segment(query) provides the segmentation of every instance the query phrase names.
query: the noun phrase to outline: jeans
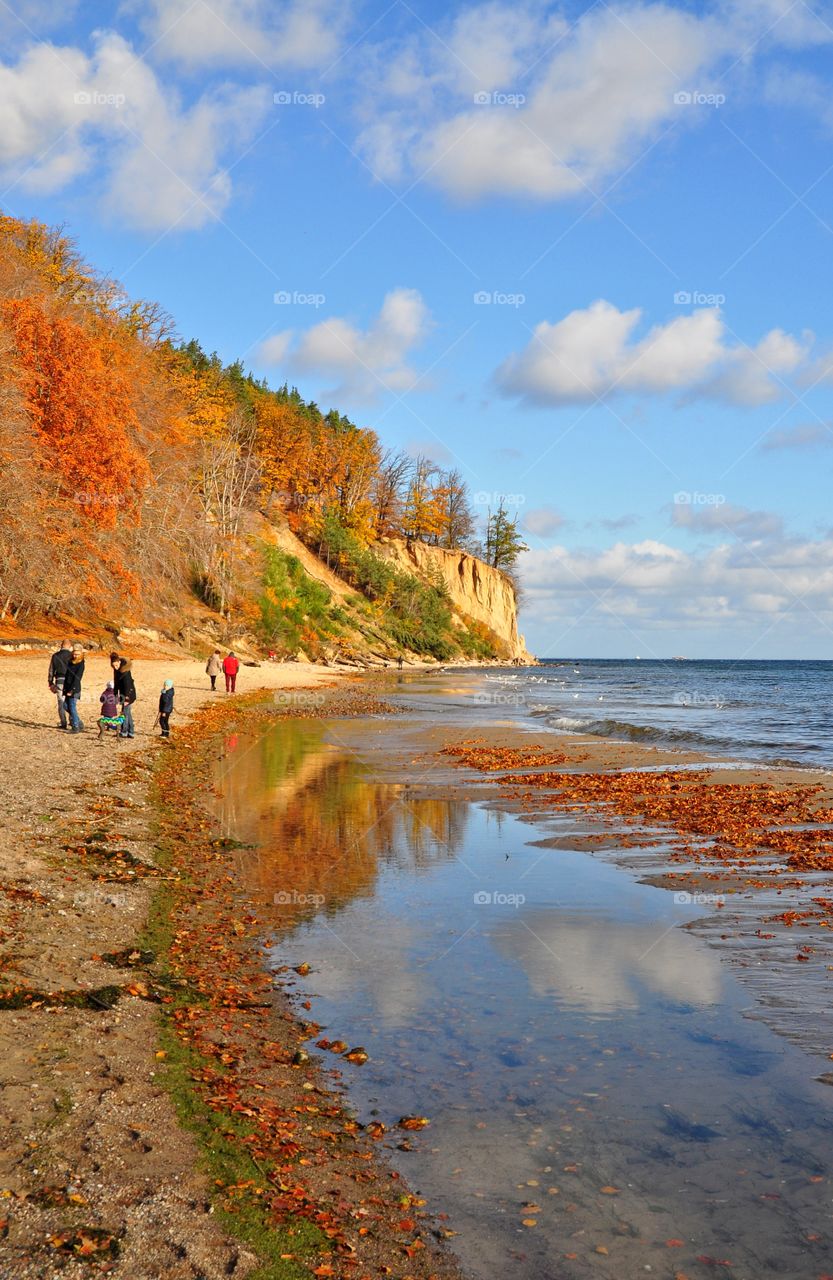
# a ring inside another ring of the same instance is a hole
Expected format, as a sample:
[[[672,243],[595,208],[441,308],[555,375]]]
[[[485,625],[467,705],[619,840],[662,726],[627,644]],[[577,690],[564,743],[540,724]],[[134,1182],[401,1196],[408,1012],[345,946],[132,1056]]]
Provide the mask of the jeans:
[[[226,692],[235,692],[236,682],[236,673],[225,673],[225,678]]]
[[[63,677],[58,677],[55,682],[57,692],[56,697],[59,720],[61,727],[65,729],[67,726],[67,714],[65,702],[63,694],[63,686],[64,682]]]
[[[134,724],[132,710],[132,704],[124,702],[121,708],[123,714],[125,718],[121,733],[122,737],[134,737]]]
[[[84,726],[80,719],[77,708],[78,695],[70,695],[65,698],[65,705],[71,727],[73,731],[80,731],[84,729]]]
[[[216,688],[216,675],[211,675],[210,678],[211,685],[211,689],[213,692]]]
[[[159,714],[159,722],[162,736],[169,737],[169,714],[161,712]]]

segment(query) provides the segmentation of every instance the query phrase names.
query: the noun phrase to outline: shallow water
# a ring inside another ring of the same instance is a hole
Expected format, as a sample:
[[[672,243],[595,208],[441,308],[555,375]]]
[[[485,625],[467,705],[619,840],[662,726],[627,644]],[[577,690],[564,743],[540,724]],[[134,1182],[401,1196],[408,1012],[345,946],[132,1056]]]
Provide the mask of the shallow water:
[[[282,721],[257,738],[232,739],[218,771],[219,809],[231,834],[258,847],[240,852],[240,872],[257,892],[280,939],[271,956],[275,967],[310,962],[313,972],[296,984],[328,1036],[366,1047],[371,1059],[363,1066],[342,1065],[348,1097],[360,1119],[388,1124],[392,1160],[456,1235],[449,1240],[473,1278],[533,1280],[594,1275],[643,1276],[819,1277],[830,1271],[833,1090],[812,1080],[818,1066],[798,1049],[743,1014],[751,1000],[716,953],[678,925],[691,919],[694,908],[585,853],[530,847],[536,828],[485,806],[375,780],[351,751],[326,740],[323,723]],[[408,1113],[430,1117],[430,1127],[414,1136],[395,1131],[396,1119]]]
[[[513,670],[457,670],[427,678],[422,675],[406,686],[410,703],[416,699],[427,714],[441,704],[476,722],[486,715],[502,717],[518,727],[594,735],[612,740],[698,751],[739,759],[797,764],[812,768],[833,767],[833,724],[829,712],[833,686],[833,661],[743,661],[575,660]]]

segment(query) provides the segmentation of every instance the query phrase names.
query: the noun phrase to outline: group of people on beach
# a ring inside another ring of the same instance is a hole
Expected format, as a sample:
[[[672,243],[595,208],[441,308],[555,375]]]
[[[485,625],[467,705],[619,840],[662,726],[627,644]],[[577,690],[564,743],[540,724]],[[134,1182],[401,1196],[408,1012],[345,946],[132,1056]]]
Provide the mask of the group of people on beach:
[[[48,672],[48,687],[56,698],[60,729],[75,734],[86,732],[78,710],[85,670],[84,646],[63,640],[60,647],[51,657]],[[99,738],[111,734],[128,740],[135,737],[133,710],[137,695],[131,660],[114,651],[108,656],[113,675],[99,696],[100,711],[97,719]],[[212,691],[216,689],[216,679],[222,672],[225,677],[226,693],[235,692],[240,662],[232,651],[223,660],[216,649],[205,665]],[[156,721],[164,738],[170,737],[170,718],[173,713],[175,692],[172,680],[166,678],[160,691]]]

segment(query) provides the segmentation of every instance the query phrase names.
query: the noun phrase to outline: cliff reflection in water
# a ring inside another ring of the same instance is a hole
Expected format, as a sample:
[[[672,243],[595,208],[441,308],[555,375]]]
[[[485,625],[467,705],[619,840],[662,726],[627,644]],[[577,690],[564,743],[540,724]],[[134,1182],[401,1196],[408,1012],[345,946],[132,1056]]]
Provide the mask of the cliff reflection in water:
[[[321,909],[333,912],[352,900],[373,895],[381,866],[392,864],[418,872],[454,857],[463,842],[469,809],[467,803],[413,796],[408,786],[374,782],[353,755],[325,740],[324,724],[316,721],[279,721],[260,736],[229,735],[215,779],[218,812],[225,832],[249,846],[238,851],[238,871],[263,905],[271,906],[270,920],[279,926],[291,925]]]

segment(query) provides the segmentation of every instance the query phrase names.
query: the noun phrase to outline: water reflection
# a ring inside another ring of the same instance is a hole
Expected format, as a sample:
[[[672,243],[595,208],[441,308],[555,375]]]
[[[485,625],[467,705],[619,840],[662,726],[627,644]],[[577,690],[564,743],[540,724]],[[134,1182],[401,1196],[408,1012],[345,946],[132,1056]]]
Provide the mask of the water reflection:
[[[391,1127],[401,1114],[425,1114],[433,1121],[408,1154],[392,1148],[389,1156],[434,1209],[448,1212],[454,1247],[474,1280],[544,1280],[599,1276],[675,1275],[731,1274],[744,1280],[792,1276],[811,1280],[827,1272],[832,1090],[812,1083],[801,1051],[741,1015],[748,998],[709,948],[675,926],[691,917],[691,907],[584,853],[531,847],[529,825],[474,805],[426,796],[405,785],[380,785],[351,757],[326,742],[321,722],[282,723],[259,739],[239,739],[218,768],[219,805],[230,834],[259,847],[240,851],[239,870],[265,903],[289,896],[270,909],[283,932],[272,958],[276,966],[309,961],[313,971],[298,984],[328,1036],[366,1046],[371,1059],[361,1068],[342,1064],[351,1104],[362,1121],[378,1117]]]
[[[215,776],[224,831],[252,847],[239,857],[239,869],[264,904],[273,906],[276,923],[285,925],[321,909],[332,915],[353,899],[372,895],[381,866],[401,862],[417,873],[455,855],[464,838],[469,805],[422,797],[407,786],[375,783],[355,757],[326,742],[321,721],[279,721],[269,733],[246,737],[237,735],[227,741],[224,759]]]
[[[715,954],[704,949],[692,939],[683,939],[671,929],[658,936],[655,926],[546,911],[531,910],[510,921],[504,929],[491,935],[501,953],[524,969],[534,994],[552,996],[558,1003],[600,1014],[639,1007],[643,987],[684,1004],[703,1006],[717,1002],[721,993],[720,963]]]

